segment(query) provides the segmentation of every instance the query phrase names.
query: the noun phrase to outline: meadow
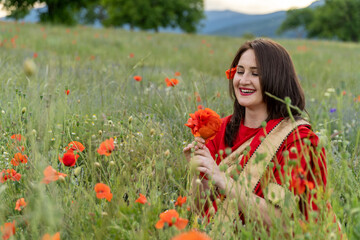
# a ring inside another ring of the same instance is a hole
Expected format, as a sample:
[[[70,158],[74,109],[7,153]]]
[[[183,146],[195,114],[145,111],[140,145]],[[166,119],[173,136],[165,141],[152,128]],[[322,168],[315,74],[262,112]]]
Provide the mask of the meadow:
[[[193,140],[190,129],[183,125],[199,105],[211,108],[223,117],[232,113],[232,101],[228,94],[228,81],[225,74],[238,48],[246,39],[239,38],[142,32],[130,32],[119,29],[97,29],[81,26],[71,28],[47,25],[0,22],[0,149],[0,170],[13,169],[21,175],[21,179],[12,178],[0,183],[0,226],[15,222],[15,234],[11,239],[41,239],[46,233],[52,236],[59,232],[62,239],[170,239],[182,232],[197,228],[214,239],[277,239],[288,235],[278,225],[268,231],[251,221],[240,227],[242,231],[234,231],[231,223],[220,223],[229,230],[224,235],[210,224],[206,224],[195,212],[189,195],[190,176],[188,164],[182,153],[182,148]],[[328,41],[278,39],[280,43],[290,52],[306,95],[306,107],[314,130],[320,137],[326,149],[328,170],[327,196],[348,239],[360,239],[360,70],[359,66],[360,44]],[[295,239],[337,239],[338,235],[328,230],[327,222],[298,224],[294,219],[288,219],[289,227]],[[176,209],[180,217],[189,221],[185,229],[179,230],[173,226],[160,229],[155,228],[160,213],[169,209]],[[73,141],[81,142],[85,149],[75,149],[78,155],[75,166],[69,167],[60,162]],[[110,187],[112,197],[98,198],[94,188],[97,183],[103,183]],[[114,150],[106,156],[98,152],[99,146],[111,137],[114,141]],[[16,167],[11,162],[19,152],[27,156],[27,163],[20,162]],[[46,179],[44,171],[49,165],[57,172],[68,175],[55,174]],[[15,210],[17,199],[25,199],[26,205]],[[165,78],[179,80],[175,86],[167,86]],[[179,196],[188,196],[186,203],[175,205]],[[147,202],[136,201],[140,193],[146,196]],[[141,76],[141,81],[134,80],[134,76]]]

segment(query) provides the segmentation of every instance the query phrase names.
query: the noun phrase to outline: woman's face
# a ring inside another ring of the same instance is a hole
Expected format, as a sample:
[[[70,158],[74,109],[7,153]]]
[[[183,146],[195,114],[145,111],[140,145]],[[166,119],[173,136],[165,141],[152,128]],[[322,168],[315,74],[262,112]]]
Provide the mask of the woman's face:
[[[235,92],[236,97],[239,104],[244,107],[248,110],[257,111],[267,111],[267,107],[263,100],[262,91],[260,83],[254,50],[250,49],[244,52],[240,58],[237,67],[237,71],[233,79],[233,85]]]

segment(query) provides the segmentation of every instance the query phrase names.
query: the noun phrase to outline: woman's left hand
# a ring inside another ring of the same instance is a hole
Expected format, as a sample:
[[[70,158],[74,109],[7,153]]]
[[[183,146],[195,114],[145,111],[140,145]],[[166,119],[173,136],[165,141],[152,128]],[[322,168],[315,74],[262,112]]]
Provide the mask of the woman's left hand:
[[[213,159],[209,150],[206,146],[201,147],[203,148],[196,149],[194,153],[194,157],[192,158],[191,162],[197,166],[196,169],[200,172],[204,174],[213,180],[214,180],[216,186],[217,186],[221,189],[225,184],[225,173],[221,171],[219,167],[216,163],[214,159]]]

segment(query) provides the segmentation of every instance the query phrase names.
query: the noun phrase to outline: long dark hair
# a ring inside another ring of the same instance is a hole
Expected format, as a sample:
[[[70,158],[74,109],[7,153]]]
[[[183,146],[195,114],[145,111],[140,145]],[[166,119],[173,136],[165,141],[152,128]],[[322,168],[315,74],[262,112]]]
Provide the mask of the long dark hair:
[[[283,117],[288,117],[289,115],[286,105],[265,94],[267,92],[279,98],[283,99],[286,97],[290,97],[292,106],[293,105],[304,111],[305,107],[305,99],[303,90],[300,85],[299,81],[297,77],[293,63],[289,54],[284,47],[274,41],[267,39],[254,39],[256,40],[246,42],[240,47],[235,56],[230,67],[231,68],[237,67],[240,58],[244,52],[250,49],[254,49],[259,77],[262,90],[263,101],[267,104],[268,117],[266,121]],[[225,136],[225,144],[232,147],[238,132],[241,121],[245,118],[245,108],[239,104],[236,98],[232,79],[229,82],[229,92],[232,99],[234,99],[233,114],[229,122],[226,127]],[[300,113],[297,110],[291,109],[292,116],[300,117]]]

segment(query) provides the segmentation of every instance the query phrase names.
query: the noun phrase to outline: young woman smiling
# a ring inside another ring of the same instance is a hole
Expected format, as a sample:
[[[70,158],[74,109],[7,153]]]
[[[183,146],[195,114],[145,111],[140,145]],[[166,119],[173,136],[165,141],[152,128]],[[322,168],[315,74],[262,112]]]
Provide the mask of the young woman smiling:
[[[324,191],[327,179],[326,160],[324,148],[320,147],[318,138],[311,129],[310,124],[302,118],[302,113],[297,110],[304,111],[305,105],[304,93],[300,85],[291,59],[288,53],[280,44],[268,39],[255,39],[244,44],[240,47],[233,60],[230,69],[236,69],[235,75],[229,77],[229,93],[234,100],[233,114],[222,119],[222,124],[220,130],[215,137],[206,144],[204,140],[198,137],[183,150],[186,158],[201,174],[194,177],[192,187],[192,193],[199,209],[206,216],[212,215],[219,210],[218,217],[232,221],[238,217],[243,221],[254,221],[264,224],[268,229],[275,224],[274,220],[287,219],[294,216],[297,209],[303,214],[304,219],[308,219],[310,211],[318,211],[319,206],[314,203],[316,196],[316,191]],[[282,101],[276,100],[272,95],[282,99],[290,98],[292,109]],[[232,199],[236,200],[236,209],[229,203]],[[206,199],[205,203],[201,204],[200,198]],[[224,169],[219,165],[227,165]],[[208,196],[209,191],[213,193]]]

